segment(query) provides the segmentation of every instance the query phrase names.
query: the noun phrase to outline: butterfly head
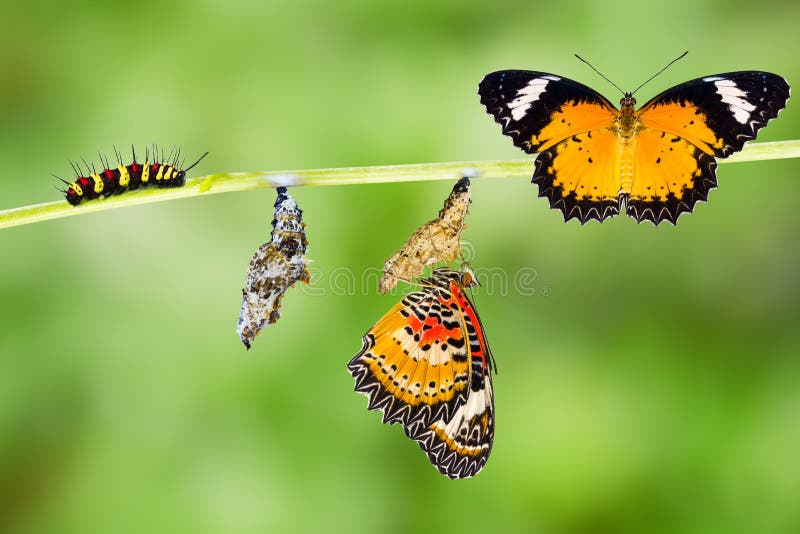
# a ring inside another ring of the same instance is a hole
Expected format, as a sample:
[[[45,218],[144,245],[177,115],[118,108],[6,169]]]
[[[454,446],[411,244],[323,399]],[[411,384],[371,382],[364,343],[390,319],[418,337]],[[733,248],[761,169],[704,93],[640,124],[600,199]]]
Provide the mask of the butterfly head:
[[[470,264],[467,262],[463,262],[461,266],[460,277],[460,283],[462,287],[466,288],[475,286],[480,285],[475,274],[472,270]]]
[[[636,100],[630,92],[626,92],[620,102],[621,107],[624,108],[628,107],[629,108],[635,107],[636,103]]]

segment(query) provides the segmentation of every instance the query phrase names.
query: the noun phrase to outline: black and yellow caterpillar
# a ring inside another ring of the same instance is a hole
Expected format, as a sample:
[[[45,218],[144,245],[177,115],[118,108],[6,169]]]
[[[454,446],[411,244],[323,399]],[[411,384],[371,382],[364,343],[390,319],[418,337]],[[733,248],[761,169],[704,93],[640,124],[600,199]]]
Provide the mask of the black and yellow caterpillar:
[[[178,163],[180,153],[171,154],[165,158],[163,152],[159,158],[158,151],[154,146],[153,153],[154,162],[149,161],[150,157],[149,148],[146,152],[145,162],[139,164],[136,160],[135,151],[132,146],[133,162],[125,166],[117,152],[117,158],[119,165],[115,168],[111,168],[107,159],[100,156],[101,164],[105,167],[100,173],[93,170],[89,173],[89,165],[85,163],[86,167],[86,175],[82,174],[81,169],[73,164],[73,169],[77,177],[72,183],[61,180],[67,185],[67,189],[63,190],[69,203],[76,206],[84,200],[90,200],[122,193],[127,190],[151,185],[163,188],[171,188],[180,187],[185,184],[186,172],[198,164],[208,153],[203,154],[198,160],[186,169],[180,170]]]

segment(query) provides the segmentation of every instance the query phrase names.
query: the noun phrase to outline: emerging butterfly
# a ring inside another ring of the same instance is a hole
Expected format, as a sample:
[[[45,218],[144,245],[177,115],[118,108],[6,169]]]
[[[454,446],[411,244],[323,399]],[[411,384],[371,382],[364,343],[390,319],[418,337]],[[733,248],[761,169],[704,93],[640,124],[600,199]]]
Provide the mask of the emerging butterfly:
[[[468,267],[459,272],[444,268],[435,269],[430,278],[421,278],[422,289],[407,295],[374,325],[364,336],[362,349],[347,365],[355,380],[355,390],[369,397],[368,409],[382,411],[384,423],[401,423],[407,436],[417,442],[435,467],[443,474],[454,479],[474,476],[485,465],[492,447],[494,432],[494,406],[491,373],[494,363],[480,319],[464,290],[477,284],[474,274]]]
[[[780,76],[766,72],[744,71],[706,76],[669,88],[636,110],[635,92],[623,92],[620,110],[596,91],[577,82],[548,73],[516,70],[489,73],[478,86],[481,102],[515,144],[529,154],[538,153],[532,182],[539,185],[539,195],[549,199],[551,207],[561,209],[566,220],[577,218],[582,224],[591,219],[601,221],[619,213],[621,203],[625,204],[627,214],[638,221],[649,220],[656,225],[665,220],[675,224],[680,213],[691,212],[697,200],[706,201],[709,190],[716,187],[716,157],[724,158],[737,151],[784,108],[790,92],[787,82]]]

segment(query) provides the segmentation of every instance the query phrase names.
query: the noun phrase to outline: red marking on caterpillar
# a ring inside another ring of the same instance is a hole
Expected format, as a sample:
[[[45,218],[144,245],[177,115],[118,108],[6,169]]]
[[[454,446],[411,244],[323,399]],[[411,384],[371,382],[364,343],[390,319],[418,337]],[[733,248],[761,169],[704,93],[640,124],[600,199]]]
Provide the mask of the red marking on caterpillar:
[[[152,185],[161,188],[171,188],[180,187],[185,184],[186,173],[200,162],[208,153],[204,154],[188,168],[182,169],[183,161],[179,165],[180,149],[173,155],[171,151],[165,158],[163,150],[159,158],[158,148],[153,147],[154,162],[149,162],[150,156],[149,149],[146,150],[145,162],[141,164],[136,161],[135,151],[132,146],[133,161],[125,166],[115,148],[118,165],[115,169],[110,167],[109,161],[100,154],[100,162],[104,169],[98,173],[94,168],[84,161],[86,169],[84,174],[79,165],[72,164],[76,177],[72,183],[62,180],[67,185],[67,189],[62,191],[66,196],[66,200],[73,205],[78,205],[84,200],[90,200],[122,193],[128,190]]]

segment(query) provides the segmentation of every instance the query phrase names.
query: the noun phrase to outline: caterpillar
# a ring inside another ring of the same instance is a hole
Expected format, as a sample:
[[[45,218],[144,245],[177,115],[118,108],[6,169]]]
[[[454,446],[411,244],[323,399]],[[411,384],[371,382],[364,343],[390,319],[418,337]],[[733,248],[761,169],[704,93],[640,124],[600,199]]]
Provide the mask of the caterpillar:
[[[200,162],[208,153],[204,154],[187,169],[179,169],[180,149],[173,157],[172,152],[165,158],[163,151],[159,159],[157,147],[153,148],[154,163],[149,161],[150,157],[149,149],[146,149],[145,163],[137,163],[135,151],[132,145],[133,162],[125,166],[115,148],[118,166],[112,169],[107,158],[100,154],[100,162],[105,168],[99,172],[95,171],[93,164],[89,173],[90,165],[84,161],[86,168],[86,175],[82,172],[79,165],[71,164],[77,178],[72,182],[61,179],[67,186],[67,190],[61,190],[70,204],[76,206],[84,200],[90,200],[122,193],[127,190],[152,185],[162,188],[182,187],[185,183],[186,173]]]

